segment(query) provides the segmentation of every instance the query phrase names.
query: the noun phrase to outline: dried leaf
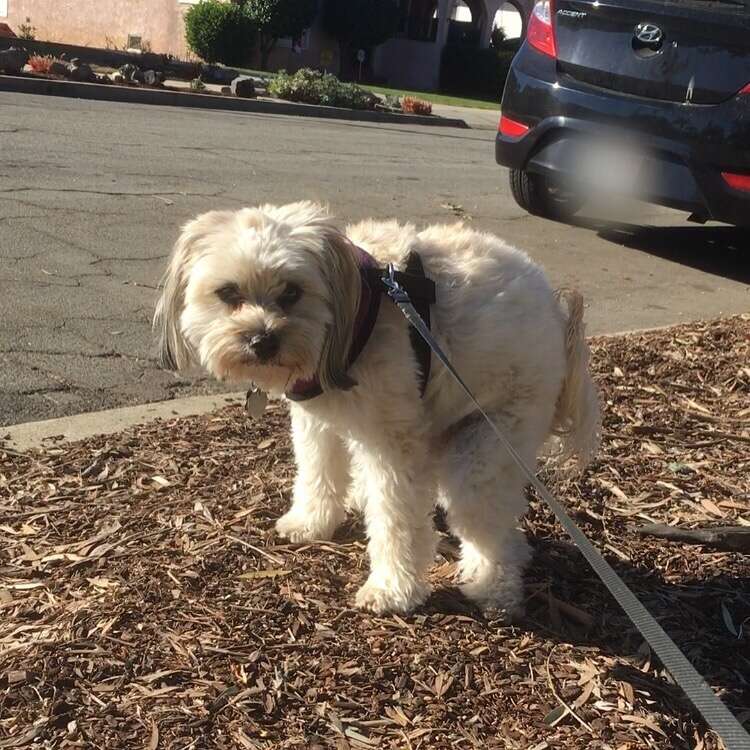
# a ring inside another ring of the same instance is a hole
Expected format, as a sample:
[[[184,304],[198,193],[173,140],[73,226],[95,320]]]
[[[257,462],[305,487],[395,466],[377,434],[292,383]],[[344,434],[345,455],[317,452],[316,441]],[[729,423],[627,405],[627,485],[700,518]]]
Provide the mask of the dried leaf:
[[[714,502],[706,498],[702,498],[700,503],[709,513],[720,518],[724,518],[726,516],[718,507]]]
[[[146,750],[157,750],[159,743],[159,732],[158,725],[152,721],[152,725],[151,734],[148,742],[146,746]]]
[[[647,452],[653,455],[661,455],[665,452],[659,446],[649,441],[642,442],[642,448]]]
[[[261,569],[263,570],[251,571],[238,575],[238,578],[246,580],[250,580],[271,578],[282,577],[290,574],[291,571],[283,569]]]
[[[555,726],[564,718],[568,715],[569,711],[564,705],[559,705],[546,714],[543,719],[544,723],[551,727]]]
[[[664,737],[667,738],[666,734],[651,718],[635,715],[625,715],[621,717],[623,721],[638,724],[645,726]]]
[[[729,610],[724,601],[722,601],[720,605],[721,607],[722,618],[725,625],[727,629],[735,638],[739,638],[739,633],[735,625],[731,614]]]

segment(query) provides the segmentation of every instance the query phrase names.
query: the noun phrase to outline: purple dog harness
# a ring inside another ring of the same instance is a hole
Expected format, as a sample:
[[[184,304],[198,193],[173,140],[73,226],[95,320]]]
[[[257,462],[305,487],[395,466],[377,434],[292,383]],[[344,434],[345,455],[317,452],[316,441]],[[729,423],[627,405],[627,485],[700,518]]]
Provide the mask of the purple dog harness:
[[[352,366],[364,349],[373,331],[380,307],[382,294],[388,290],[383,281],[385,272],[371,255],[361,248],[354,246],[360,273],[361,292],[359,304],[355,318],[353,338],[347,361],[347,370]],[[407,290],[417,309],[428,327],[430,323],[430,305],[435,303],[435,283],[425,276],[421,259],[417,252],[411,252],[407,258],[405,271],[395,271],[395,278],[403,288]],[[419,367],[420,387],[420,396],[424,395],[430,371],[431,352],[429,347],[414,329],[410,326],[410,336]],[[316,376],[309,379],[296,381],[286,393],[288,399],[299,402],[314,398],[324,393]]]

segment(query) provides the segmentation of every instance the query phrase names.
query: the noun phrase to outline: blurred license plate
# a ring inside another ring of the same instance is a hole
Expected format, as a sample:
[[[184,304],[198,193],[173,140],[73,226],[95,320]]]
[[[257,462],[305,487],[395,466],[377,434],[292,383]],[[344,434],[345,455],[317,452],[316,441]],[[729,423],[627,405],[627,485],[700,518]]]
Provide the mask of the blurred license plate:
[[[581,175],[585,183],[595,188],[608,191],[629,193],[637,191],[644,159],[643,155],[636,150],[615,144],[607,144],[589,146],[582,149],[581,164]]]

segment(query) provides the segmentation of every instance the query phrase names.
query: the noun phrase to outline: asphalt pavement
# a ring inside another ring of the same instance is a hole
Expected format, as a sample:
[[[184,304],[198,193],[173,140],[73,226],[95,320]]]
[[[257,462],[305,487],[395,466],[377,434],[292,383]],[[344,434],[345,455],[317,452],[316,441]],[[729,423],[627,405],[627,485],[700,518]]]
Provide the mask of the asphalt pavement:
[[[528,217],[511,201],[505,172],[494,164],[492,131],[371,124],[0,94],[0,426],[214,391],[218,387],[199,376],[191,378],[163,372],[156,366],[150,323],[159,278],[180,224],[200,211],[310,198],[328,203],[342,222],[367,217],[395,217],[421,224],[464,219],[523,248],[546,267],[555,284],[576,285],[587,296],[590,333],[611,333],[747,311],[750,300],[747,234],[729,227],[688,225],[681,214],[649,206],[621,204],[587,209],[576,227]]]

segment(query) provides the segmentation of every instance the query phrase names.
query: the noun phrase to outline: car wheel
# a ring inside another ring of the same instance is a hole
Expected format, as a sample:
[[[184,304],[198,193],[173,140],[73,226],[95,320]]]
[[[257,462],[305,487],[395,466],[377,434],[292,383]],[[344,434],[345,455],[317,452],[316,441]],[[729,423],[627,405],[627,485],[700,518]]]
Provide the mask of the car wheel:
[[[510,169],[510,186],[513,197],[519,206],[531,214],[558,221],[566,221],[572,218],[580,209],[584,202],[580,194],[555,182],[546,176],[521,170]]]

